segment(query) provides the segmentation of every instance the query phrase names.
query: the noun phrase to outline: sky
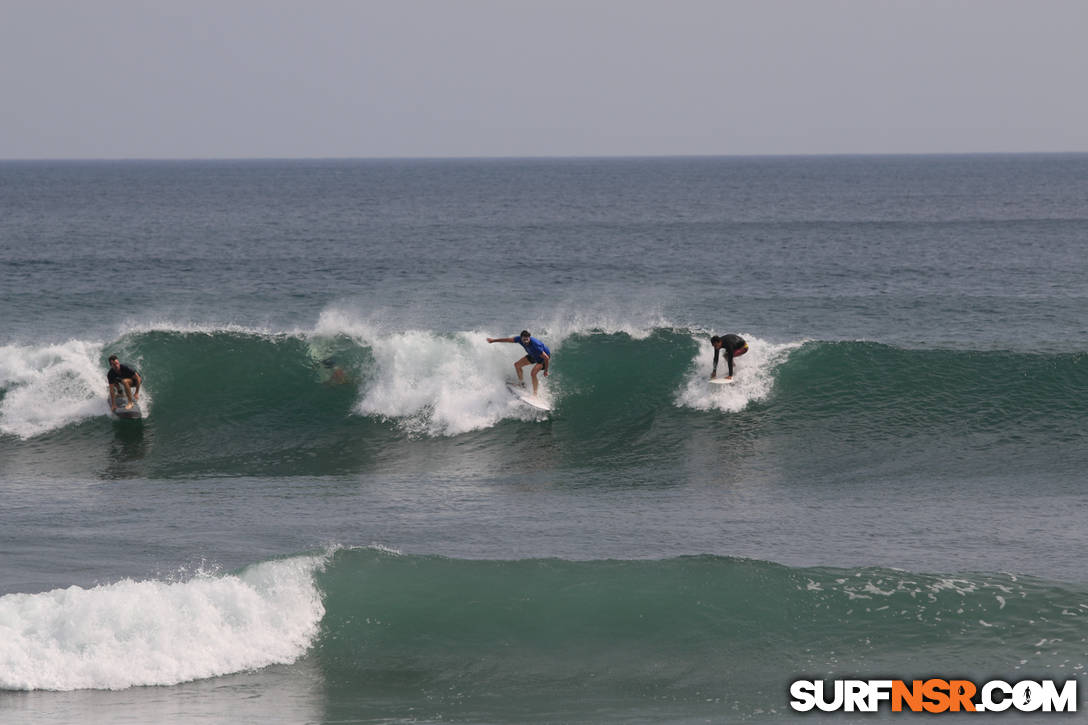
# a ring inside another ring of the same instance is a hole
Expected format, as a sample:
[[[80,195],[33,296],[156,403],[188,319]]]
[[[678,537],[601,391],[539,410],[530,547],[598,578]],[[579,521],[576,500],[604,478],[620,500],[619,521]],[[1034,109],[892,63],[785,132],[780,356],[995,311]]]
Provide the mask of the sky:
[[[0,0],[0,159],[499,157],[1042,152],[1088,152],[1088,0]]]

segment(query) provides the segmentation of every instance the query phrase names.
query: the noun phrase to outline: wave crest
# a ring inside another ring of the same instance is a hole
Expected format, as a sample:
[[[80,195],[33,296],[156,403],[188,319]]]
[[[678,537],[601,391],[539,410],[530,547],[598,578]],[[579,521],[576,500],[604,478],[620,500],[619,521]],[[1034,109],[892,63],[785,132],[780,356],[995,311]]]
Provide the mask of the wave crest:
[[[169,685],[297,660],[313,643],[325,610],[313,576],[328,558],[308,556],[257,564],[237,574],[218,576],[201,573],[185,582],[127,580],[87,589],[75,586],[37,594],[11,594],[0,598],[0,618],[5,633],[0,642],[0,689],[17,690],[117,689],[147,685]]]

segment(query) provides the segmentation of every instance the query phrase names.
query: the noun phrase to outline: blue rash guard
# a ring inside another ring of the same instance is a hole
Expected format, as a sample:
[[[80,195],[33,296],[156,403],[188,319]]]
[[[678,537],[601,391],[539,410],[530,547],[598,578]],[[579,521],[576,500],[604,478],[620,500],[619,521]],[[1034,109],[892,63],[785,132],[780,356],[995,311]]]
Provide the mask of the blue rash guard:
[[[540,353],[546,354],[550,357],[550,350],[541,341],[534,337],[530,337],[529,342],[527,343],[522,342],[520,337],[516,336],[513,338],[524,348],[531,363],[543,364],[544,360]]]

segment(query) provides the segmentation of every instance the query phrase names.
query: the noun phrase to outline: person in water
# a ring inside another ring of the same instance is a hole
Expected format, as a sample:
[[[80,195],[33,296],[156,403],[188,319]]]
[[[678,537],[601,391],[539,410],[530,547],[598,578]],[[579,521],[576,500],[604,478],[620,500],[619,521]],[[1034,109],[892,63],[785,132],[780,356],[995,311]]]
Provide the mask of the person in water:
[[[321,363],[328,372],[328,376],[323,382],[327,385],[341,385],[350,382],[349,377],[343,368],[334,358],[330,357],[321,361]]]
[[[713,370],[710,379],[716,378],[720,354],[724,349],[728,368],[728,373],[725,379],[731,380],[734,372],[734,358],[745,354],[749,349],[745,340],[740,336],[733,334],[727,334],[723,336],[714,336],[709,340],[714,348]]]
[[[523,330],[519,337],[497,338],[487,338],[488,343],[502,342],[507,343],[519,343],[526,350],[526,355],[514,363],[519,383],[524,387],[523,368],[527,365],[532,364],[531,376],[533,384],[533,395],[536,396],[538,392],[538,373],[542,370],[545,377],[549,376],[550,350],[541,341],[531,335],[527,330]]]
[[[107,373],[109,402],[111,411],[116,411],[115,398],[120,396],[123,391],[127,400],[126,409],[131,409],[138,400],[140,388],[142,384],[142,376],[134,369],[121,363],[115,354],[108,358],[110,368]]]

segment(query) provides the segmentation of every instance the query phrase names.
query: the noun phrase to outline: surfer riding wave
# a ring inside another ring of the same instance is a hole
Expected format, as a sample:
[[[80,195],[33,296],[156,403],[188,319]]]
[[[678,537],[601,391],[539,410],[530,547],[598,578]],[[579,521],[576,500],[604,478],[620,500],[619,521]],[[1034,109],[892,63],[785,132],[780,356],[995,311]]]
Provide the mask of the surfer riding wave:
[[[121,363],[116,355],[111,355],[108,359],[110,368],[107,373],[108,387],[108,398],[111,411],[115,412],[117,408],[116,400],[120,398],[123,393],[126,400],[125,409],[132,409],[139,398],[139,393],[142,382],[142,376],[135,369]]]
[[[709,340],[714,348],[713,366],[711,379],[716,379],[720,353],[725,350],[728,369],[726,380],[731,380],[734,372],[734,358],[741,356],[748,351],[748,345],[743,338],[735,334],[727,334],[723,336],[714,336]]]
[[[525,349],[526,355],[514,363],[519,383],[524,385],[523,368],[527,365],[532,364],[531,375],[533,386],[533,395],[537,396],[539,387],[538,374],[541,370],[546,378],[549,374],[550,356],[550,350],[544,343],[532,336],[527,330],[523,330],[518,337],[498,338],[487,338],[488,343],[500,342],[509,343],[518,343]]]

